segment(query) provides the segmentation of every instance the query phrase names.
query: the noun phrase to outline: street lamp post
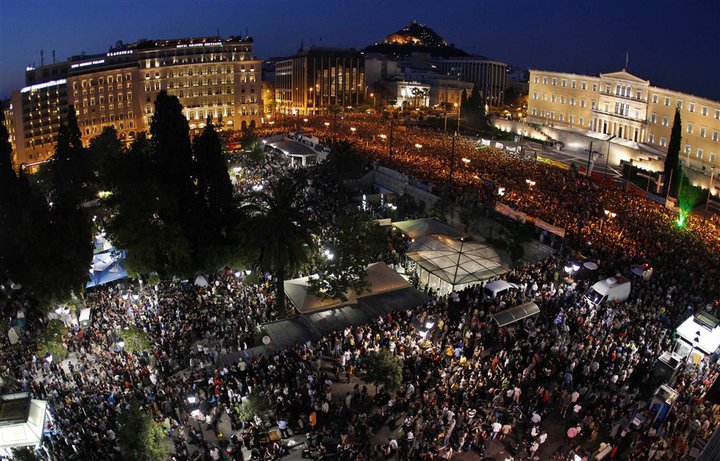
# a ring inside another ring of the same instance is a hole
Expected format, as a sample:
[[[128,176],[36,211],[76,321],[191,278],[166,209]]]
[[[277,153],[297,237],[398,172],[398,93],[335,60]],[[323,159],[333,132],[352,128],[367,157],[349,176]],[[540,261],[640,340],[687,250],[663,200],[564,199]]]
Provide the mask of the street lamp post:
[[[616,213],[611,211],[611,210],[606,209],[605,208],[604,213],[608,220],[610,220],[616,217],[617,215]],[[600,231],[602,234],[604,227],[605,219],[601,219],[601,227]]]
[[[711,167],[711,172],[708,185],[708,190],[705,208],[706,214],[708,209],[708,208],[712,190],[713,182],[714,171],[715,167]]]
[[[391,109],[390,114],[390,121],[389,142],[389,160],[392,161],[393,155],[393,149],[392,145],[393,139],[393,128],[394,114]]]
[[[449,185],[450,189],[452,188],[454,171],[455,153],[455,142],[457,133],[455,133],[452,137],[451,159],[450,165],[449,178]]]

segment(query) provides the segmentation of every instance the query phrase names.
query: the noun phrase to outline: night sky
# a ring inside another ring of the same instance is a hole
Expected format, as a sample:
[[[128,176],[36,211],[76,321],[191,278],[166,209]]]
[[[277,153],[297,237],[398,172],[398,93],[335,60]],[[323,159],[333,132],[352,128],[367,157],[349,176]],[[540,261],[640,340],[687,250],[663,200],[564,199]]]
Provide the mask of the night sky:
[[[361,1],[265,0],[198,1],[174,0],[91,0],[77,1],[55,0],[0,0],[0,98],[24,85],[24,67],[31,63],[40,64],[40,49],[45,49],[45,63],[50,62],[55,48],[58,61],[83,51],[89,54],[104,52],[118,40],[132,42],[142,38],[173,38],[215,35],[218,27],[222,36],[245,34],[246,27],[255,41],[255,54],[260,58],[288,55],[296,51],[303,37],[305,44],[362,48],[403,27],[411,20],[426,24],[451,43],[467,51],[523,67],[581,73],[607,72],[622,69],[629,51],[629,71],[650,81],[654,85],[720,100],[720,0],[564,0],[560,1],[454,0]]]

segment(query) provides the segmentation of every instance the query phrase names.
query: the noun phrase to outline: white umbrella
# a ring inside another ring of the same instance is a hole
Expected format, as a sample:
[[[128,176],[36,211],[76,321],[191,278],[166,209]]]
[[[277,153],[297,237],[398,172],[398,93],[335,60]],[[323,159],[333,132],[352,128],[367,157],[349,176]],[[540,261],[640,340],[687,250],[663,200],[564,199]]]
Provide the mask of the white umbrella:
[[[583,266],[587,269],[593,271],[598,269],[598,265],[596,263],[592,262],[585,262]]]

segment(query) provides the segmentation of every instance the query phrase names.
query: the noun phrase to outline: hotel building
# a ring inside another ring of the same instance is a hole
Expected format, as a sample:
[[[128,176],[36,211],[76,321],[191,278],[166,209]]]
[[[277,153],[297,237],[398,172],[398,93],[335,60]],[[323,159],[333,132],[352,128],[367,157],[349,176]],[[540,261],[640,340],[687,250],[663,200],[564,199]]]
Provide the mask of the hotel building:
[[[119,43],[106,53],[90,56],[75,56],[64,62],[26,69],[26,87],[11,94],[12,122],[15,134],[15,163],[31,165],[46,160],[53,154],[59,126],[71,106],[75,109],[85,144],[108,126],[114,126],[121,140],[130,142],[139,131],[148,131],[154,109],[154,101],[159,91],[165,90],[179,98],[191,130],[203,129],[208,118],[221,128],[238,129],[259,124],[262,114],[261,62],[253,57],[253,39],[249,37],[231,37],[226,39],[210,38],[143,41],[130,44]]]
[[[697,170],[707,170],[720,165],[720,102],[701,97],[652,86],[649,81],[635,76],[624,70],[595,76],[535,70],[530,70],[527,122],[556,128],[599,133],[610,136],[622,143],[640,148],[647,146],[658,152],[667,152],[676,107],[680,112],[682,125],[681,162]]]

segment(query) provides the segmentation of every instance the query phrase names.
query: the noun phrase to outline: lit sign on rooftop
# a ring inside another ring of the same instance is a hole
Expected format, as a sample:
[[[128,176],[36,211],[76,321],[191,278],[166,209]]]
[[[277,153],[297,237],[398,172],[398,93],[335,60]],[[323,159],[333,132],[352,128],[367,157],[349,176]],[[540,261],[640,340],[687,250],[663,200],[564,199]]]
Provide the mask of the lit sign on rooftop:
[[[103,59],[99,59],[101,60],[94,60],[71,65],[71,69],[72,69],[89,66],[94,65],[102,64],[106,61]]]
[[[21,93],[36,91],[41,89],[59,85],[66,83],[66,79],[61,79],[59,80],[55,80],[51,81],[26,87],[21,89]]]
[[[175,46],[178,48],[194,47],[213,46],[221,46],[224,44],[221,42],[210,42],[208,43],[199,43],[183,44]]]
[[[133,50],[121,50],[123,51],[109,52],[107,54],[108,57],[123,55],[132,54],[133,52]]]

